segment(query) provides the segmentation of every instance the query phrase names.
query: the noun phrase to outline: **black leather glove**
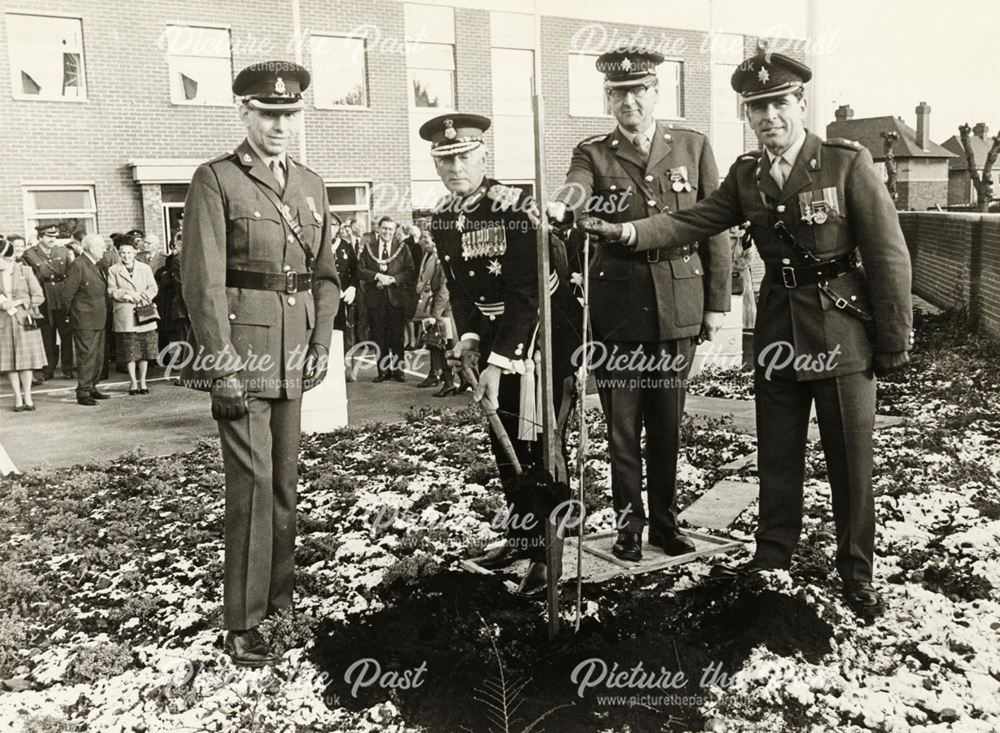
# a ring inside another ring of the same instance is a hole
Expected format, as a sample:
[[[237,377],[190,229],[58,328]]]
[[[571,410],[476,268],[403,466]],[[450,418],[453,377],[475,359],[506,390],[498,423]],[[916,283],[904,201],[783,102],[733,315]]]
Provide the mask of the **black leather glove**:
[[[578,224],[579,228],[603,241],[614,243],[619,243],[622,237],[623,232],[623,228],[621,224],[608,222],[596,217],[584,217]]]
[[[569,235],[574,226],[574,212],[561,202],[550,202],[546,207],[546,219],[553,233],[561,239],[566,239]]]
[[[211,408],[213,420],[237,420],[243,418],[247,412],[247,397],[242,383],[236,374],[215,380],[211,390],[212,403]]]
[[[901,351],[899,352],[875,352],[873,356],[873,368],[874,372],[877,377],[883,377],[903,369],[910,362],[910,356],[908,351]]]
[[[325,346],[317,343],[313,343],[309,345],[306,355],[303,371],[303,392],[308,391],[321,383],[324,379],[327,373],[329,364],[329,353]]]

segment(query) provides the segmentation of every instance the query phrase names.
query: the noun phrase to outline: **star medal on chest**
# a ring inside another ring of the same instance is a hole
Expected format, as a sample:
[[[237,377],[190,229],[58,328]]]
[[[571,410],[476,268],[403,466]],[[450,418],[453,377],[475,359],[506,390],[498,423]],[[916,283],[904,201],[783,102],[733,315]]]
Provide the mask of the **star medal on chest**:
[[[671,189],[675,192],[679,193],[685,191],[691,191],[692,187],[688,181],[688,172],[686,166],[675,167],[670,169]]]
[[[464,212],[460,212],[456,220],[456,226],[459,232],[463,231],[466,219]]]
[[[502,274],[502,266],[500,262],[495,259],[491,259],[487,267],[489,273],[493,276],[498,277]]]
[[[830,213],[839,213],[836,190],[833,186],[816,191],[808,191],[798,194],[799,204],[802,214],[801,219],[811,225],[821,225],[828,221]]]

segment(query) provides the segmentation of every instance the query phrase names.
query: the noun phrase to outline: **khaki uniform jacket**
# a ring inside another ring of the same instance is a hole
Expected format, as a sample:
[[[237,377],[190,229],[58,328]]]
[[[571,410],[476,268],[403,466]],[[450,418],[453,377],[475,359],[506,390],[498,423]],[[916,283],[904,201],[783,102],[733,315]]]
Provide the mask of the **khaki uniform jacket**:
[[[42,250],[41,246],[36,245],[27,249],[22,256],[22,262],[30,266],[43,289],[45,294],[45,306],[44,310],[48,318],[53,319],[53,313],[64,313],[69,304],[64,294],[64,281],[73,258],[69,250],[61,245],[53,245],[47,256]]]
[[[755,335],[755,352],[780,341],[789,342],[805,367],[794,366],[797,380],[817,380],[870,369],[873,351],[890,353],[908,351],[912,346],[911,265],[895,207],[865,148],[850,140],[823,140],[810,132],[781,191],[770,174],[768,155],[758,152],[743,155],[735,161],[718,191],[688,210],[668,215],[657,215],[636,223],[637,252],[711,235],[748,220],[753,240],[768,269],[809,265],[801,247],[823,261],[858,251],[864,267],[828,282],[828,287],[841,301],[833,299],[816,284],[789,289],[766,278],[761,287]],[[835,368],[814,369],[831,354],[836,350]],[[815,203],[824,202],[823,222],[811,218]],[[780,219],[798,245],[793,244],[774,227]],[[872,317],[868,322],[853,313],[854,308]]]
[[[599,245],[590,269],[590,314],[597,338],[621,341],[663,341],[699,335],[705,309],[721,312],[730,310],[731,249],[727,235],[710,237],[693,237],[677,245],[704,240],[697,253],[651,262],[631,257],[618,246]],[[556,198],[573,208],[578,219],[589,214],[614,223],[637,221],[657,213],[685,210],[718,189],[719,175],[714,156],[705,134],[658,122],[647,163],[618,126],[611,132],[586,139],[575,147],[564,187]]]
[[[300,396],[305,352],[311,342],[329,347],[339,300],[339,284],[331,241],[328,205],[324,183],[318,174],[287,157],[286,185],[282,193],[276,178],[245,140],[235,151],[200,166],[194,174],[185,203],[184,246],[181,254],[182,290],[194,334],[194,359],[183,372],[190,386],[208,390],[213,379],[240,372],[251,397],[291,400]],[[313,283],[311,291],[289,292],[227,287],[226,270],[264,273],[307,272],[305,246],[312,253]]]

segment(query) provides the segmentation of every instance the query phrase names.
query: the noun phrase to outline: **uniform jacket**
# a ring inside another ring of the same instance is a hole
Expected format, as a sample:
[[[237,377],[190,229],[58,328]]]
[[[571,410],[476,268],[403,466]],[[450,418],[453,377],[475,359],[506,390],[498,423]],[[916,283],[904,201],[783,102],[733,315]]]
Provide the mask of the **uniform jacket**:
[[[525,212],[524,195],[521,189],[505,186],[487,178],[476,191],[464,198],[449,196],[439,202],[432,217],[431,228],[439,259],[444,270],[453,314],[460,336],[474,333],[480,340],[480,352],[485,360],[493,352],[516,364],[532,356],[538,323],[538,282],[536,228]],[[550,280],[553,326],[552,340],[554,380],[558,381],[572,373],[571,358],[580,341],[582,318],[580,304],[553,270]]]
[[[263,398],[299,398],[304,357],[310,342],[329,347],[339,300],[339,285],[330,237],[329,211],[324,183],[318,174],[287,156],[286,186],[282,192],[276,178],[245,140],[235,151],[201,165],[194,174],[185,203],[184,246],[181,255],[182,292],[195,339],[195,355],[216,357],[214,363],[192,363],[185,373],[191,387],[210,388],[209,380],[240,372],[250,395]],[[226,270],[270,273],[307,272],[306,247],[312,255],[313,282],[311,291],[285,292],[226,286]],[[255,358],[241,369],[233,368],[252,354]]]
[[[358,287],[359,283],[358,262],[358,258],[352,243],[338,238],[332,240],[336,248],[336,265],[341,288],[342,292],[350,287]]]
[[[720,234],[701,243],[700,249],[668,260],[665,255],[654,262],[632,256],[617,245],[599,245],[590,267],[590,316],[598,338],[622,341],[660,341],[695,336],[700,332],[704,309],[727,312],[730,308],[730,249],[728,237]],[[557,198],[573,208],[578,218],[590,214],[615,223],[641,220],[655,213],[685,210],[718,189],[718,171],[708,139],[699,132],[658,122],[647,163],[618,127],[611,132],[586,139],[575,147],[565,185]],[[704,237],[692,237],[685,245]]]
[[[106,327],[108,312],[107,275],[97,264],[93,263],[87,255],[84,254],[74,259],[70,266],[64,285],[64,295],[68,304],[71,327],[75,330],[102,330]]]
[[[27,249],[22,256],[22,261],[31,267],[45,294],[45,306],[44,311],[51,320],[53,312],[63,313],[69,305],[64,293],[64,281],[73,258],[69,250],[61,245],[53,245],[46,256],[39,244]],[[53,283],[53,278],[59,281]]]
[[[24,323],[30,315],[35,314],[45,298],[43,290],[31,267],[19,263],[15,263],[10,273],[10,285],[9,290],[4,287],[2,273],[0,273],[0,291],[8,301],[21,301],[16,307],[14,316],[19,322]],[[0,308],[0,332],[9,331],[12,325],[12,319],[5,308]]]
[[[738,157],[718,191],[689,210],[670,215],[658,215],[635,223],[639,251],[710,235],[749,219],[752,237],[768,269],[810,264],[802,252],[774,227],[780,219],[798,244],[823,261],[859,250],[864,267],[829,281],[828,286],[839,298],[872,317],[868,333],[866,322],[823,292],[817,284],[788,289],[767,279],[762,283],[755,337],[755,352],[779,340],[794,344],[794,355],[814,365],[835,351],[839,352],[834,367],[821,370],[797,368],[794,375],[800,380],[820,379],[867,370],[872,364],[872,352],[903,352],[912,347],[911,263],[894,206],[866,148],[849,140],[823,140],[810,132],[781,191],[770,174],[767,155],[757,152]],[[824,201],[825,222],[809,221],[816,201]]]
[[[376,308],[385,297],[393,307],[405,308],[412,302],[408,294],[413,288],[415,269],[409,250],[403,241],[397,240],[390,243],[388,261],[384,263],[385,269],[376,260],[380,258],[381,242],[374,233],[363,237],[361,251],[358,261],[359,278],[365,293],[364,303],[367,308]],[[396,278],[396,283],[379,289],[375,281],[375,276],[378,272]]]
[[[115,332],[143,332],[156,330],[158,322],[152,321],[142,324],[138,323],[135,316],[136,304],[147,304],[153,302],[158,290],[151,267],[135,259],[131,275],[123,263],[114,264],[108,271],[108,293],[112,300],[113,323]],[[127,295],[129,296],[139,294],[141,299],[138,303],[121,299]]]

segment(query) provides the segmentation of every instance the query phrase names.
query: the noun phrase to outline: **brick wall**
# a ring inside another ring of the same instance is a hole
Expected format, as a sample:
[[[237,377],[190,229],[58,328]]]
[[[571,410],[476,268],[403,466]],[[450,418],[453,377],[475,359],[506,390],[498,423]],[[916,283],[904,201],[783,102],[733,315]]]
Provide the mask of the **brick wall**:
[[[949,206],[958,205],[969,205],[971,197],[971,180],[968,171],[951,171],[949,174],[947,202]]]
[[[940,181],[897,181],[897,188],[899,195],[896,207],[902,210],[923,211],[939,206],[945,207],[948,194],[948,183],[945,179]]]
[[[947,308],[965,308],[986,333],[1000,337],[1000,215],[927,212],[902,212],[899,218],[913,263],[913,290],[919,296],[940,307]]]

